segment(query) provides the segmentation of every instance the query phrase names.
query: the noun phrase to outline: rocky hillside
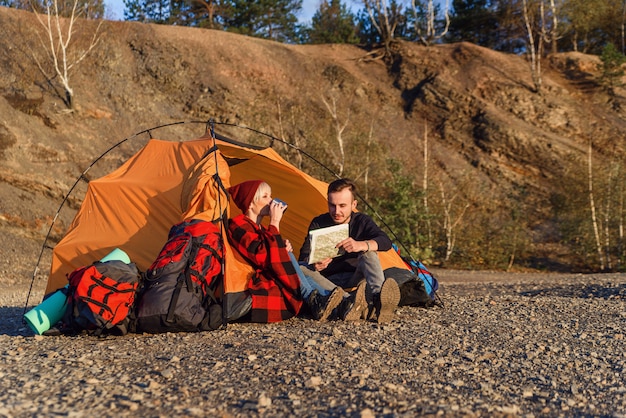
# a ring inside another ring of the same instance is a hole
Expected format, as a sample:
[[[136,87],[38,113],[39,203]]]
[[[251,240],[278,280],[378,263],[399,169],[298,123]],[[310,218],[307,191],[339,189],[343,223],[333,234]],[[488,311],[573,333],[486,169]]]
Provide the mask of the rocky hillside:
[[[0,255],[7,260],[19,253],[33,260],[62,199],[91,161],[114,144],[151,127],[183,121],[215,121],[246,126],[280,137],[310,152],[338,173],[343,165],[335,146],[339,129],[345,145],[344,173],[362,179],[366,166],[365,151],[389,152],[418,182],[422,182],[424,146],[428,146],[429,176],[435,194],[451,199],[460,193],[470,209],[464,220],[469,222],[496,200],[502,207],[523,204],[531,210],[524,213],[535,244],[548,257],[558,258],[564,249],[545,250],[555,243],[550,230],[551,198],[572,175],[572,161],[583,160],[591,137],[598,161],[623,151],[615,141],[625,131],[626,122],[618,101],[610,99],[598,84],[599,58],[577,54],[551,56],[543,65],[542,90],[535,93],[528,64],[523,57],[499,53],[465,43],[427,47],[408,43],[397,43],[393,62],[386,62],[356,45],[288,45],[211,30],[104,21],[98,30],[99,42],[85,59],[72,68],[70,82],[74,92],[74,107],[67,109],[57,79],[47,82],[33,57],[38,58],[44,70],[50,69],[35,31],[38,25],[33,14],[0,7],[0,227],[2,234]],[[175,140],[197,138],[204,132],[204,123],[187,123],[149,132],[155,137]],[[107,156],[88,176],[97,176],[119,163],[148,137],[146,133]],[[81,199],[80,186],[55,224],[53,239],[62,235]],[[77,49],[86,48],[99,22],[81,21],[75,38]],[[241,140],[252,140],[249,131],[218,125],[218,131]],[[278,149],[295,164],[301,163],[294,154],[277,144]],[[329,177],[322,170],[304,162],[303,167],[314,174]],[[379,181],[384,172],[372,165],[370,177]]]

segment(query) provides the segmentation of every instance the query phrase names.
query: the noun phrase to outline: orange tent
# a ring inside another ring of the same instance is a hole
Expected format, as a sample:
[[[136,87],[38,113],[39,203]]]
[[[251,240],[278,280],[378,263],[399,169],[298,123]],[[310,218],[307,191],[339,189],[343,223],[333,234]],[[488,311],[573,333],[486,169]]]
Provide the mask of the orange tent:
[[[51,269],[46,289],[47,293],[65,285],[67,281],[66,275],[75,269],[101,258],[117,247],[124,250],[141,271],[145,271],[152,263],[166,241],[170,227],[186,218],[199,217],[214,220],[225,210],[230,218],[240,212],[234,204],[230,205],[226,193],[218,193],[216,173],[225,187],[250,179],[263,179],[271,185],[273,195],[289,203],[289,208],[281,223],[281,233],[291,241],[297,253],[303,242],[311,219],[327,210],[326,195],[327,184],[311,177],[286,161],[272,149],[249,146],[221,137],[215,140],[208,134],[198,139],[182,142],[174,142],[152,139],[138,152],[113,172],[89,183],[85,198],[66,234],[53,250]],[[223,298],[226,320],[238,319],[228,314],[243,296],[252,270],[238,255],[227,246]],[[404,267],[403,260],[391,249],[381,257],[384,267],[397,266]]]

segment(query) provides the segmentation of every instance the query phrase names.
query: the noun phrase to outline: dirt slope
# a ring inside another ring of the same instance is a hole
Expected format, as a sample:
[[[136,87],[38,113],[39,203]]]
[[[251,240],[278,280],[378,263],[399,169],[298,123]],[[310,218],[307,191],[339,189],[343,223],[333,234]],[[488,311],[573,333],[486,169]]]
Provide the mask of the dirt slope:
[[[118,142],[151,127],[181,121],[215,121],[244,125],[278,136],[309,150],[336,171],[340,165],[329,144],[337,136],[331,110],[336,110],[338,124],[347,124],[342,137],[347,141],[348,162],[358,173],[371,136],[385,146],[420,179],[424,132],[428,134],[433,170],[451,189],[467,177],[504,196],[511,188],[523,186],[533,191],[536,222],[540,224],[550,209],[546,202],[567,171],[562,162],[583,156],[589,136],[596,138],[599,152],[616,153],[616,148],[603,147],[625,130],[624,113],[616,109],[594,81],[598,71],[598,58],[575,54],[552,56],[544,65],[542,94],[534,93],[530,72],[524,58],[495,52],[466,43],[428,47],[399,42],[393,64],[373,59],[361,47],[343,45],[286,45],[217,31],[122,22],[102,22],[99,45],[70,75],[76,103],[71,113],[40,72],[31,56],[43,56],[32,28],[37,25],[33,15],[0,6],[0,256],[3,274],[15,279],[30,273],[12,266],[17,255],[28,265],[38,256],[38,248],[60,203],[81,172],[101,153]],[[149,137],[146,133],[105,157],[87,176],[94,177],[119,164]],[[190,139],[203,134],[203,123],[179,125],[150,133],[154,136],[174,140]],[[79,183],[52,231],[53,238],[61,237],[79,203],[84,185]],[[81,22],[76,44],[85,47],[98,22]],[[223,133],[248,141],[247,131],[221,127]],[[304,166],[315,175],[326,176],[319,168]],[[286,157],[299,164],[294,155],[279,147]]]

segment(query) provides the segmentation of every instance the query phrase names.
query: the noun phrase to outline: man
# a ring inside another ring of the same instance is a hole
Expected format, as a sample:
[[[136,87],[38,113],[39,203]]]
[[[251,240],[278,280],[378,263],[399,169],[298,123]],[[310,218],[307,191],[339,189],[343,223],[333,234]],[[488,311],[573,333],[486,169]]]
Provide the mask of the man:
[[[369,216],[355,211],[357,206],[356,196],[356,186],[352,180],[346,178],[336,180],[329,184],[327,197],[329,212],[313,218],[309,226],[309,231],[339,224],[349,224],[349,237],[336,245],[346,253],[338,257],[326,259],[311,265],[306,265],[311,249],[308,234],[299,254],[299,261],[305,274],[314,277],[321,275],[343,289],[356,287],[365,278],[365,292],[355,292],[357,300],[352,299],[353,309],[360,309],[364,318],[373,319],[380,323],[390,322],[400,299],[400,293],[397,283],[392,279],[385,279],[377,252],[391,249],[392,243],[388,237]],[[358,301],[359,295],[365,293],[364,301]],[[346,304],[351,303],[346,299]]]

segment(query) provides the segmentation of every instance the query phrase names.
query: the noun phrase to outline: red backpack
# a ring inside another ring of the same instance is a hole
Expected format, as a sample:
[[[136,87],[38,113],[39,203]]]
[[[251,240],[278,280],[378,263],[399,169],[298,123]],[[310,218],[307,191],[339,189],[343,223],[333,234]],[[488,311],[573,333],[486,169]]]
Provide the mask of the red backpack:
[[[141,281],[141,276],[134,263],[127,264],[121,261],[114,260],[105,262],[97,262],[77,269],[68,275],[69,284],[67,309],[63,319],[63,332],[77,332],[86,331],[92,334],[99,335],[104,332],[124,335],[132,329],[133,311],[136,297]]]
[[[222,282],[223,243],[220,230],[214,223],[198,219],[189,219],[173,226],[170,230],[167,241],[159,254],[146,273],[146,279],[140,297],[137,314],[137,331],[152,333],[211,330],[219,328],[222,324],[222,315],[221,306],[215,295]]]

